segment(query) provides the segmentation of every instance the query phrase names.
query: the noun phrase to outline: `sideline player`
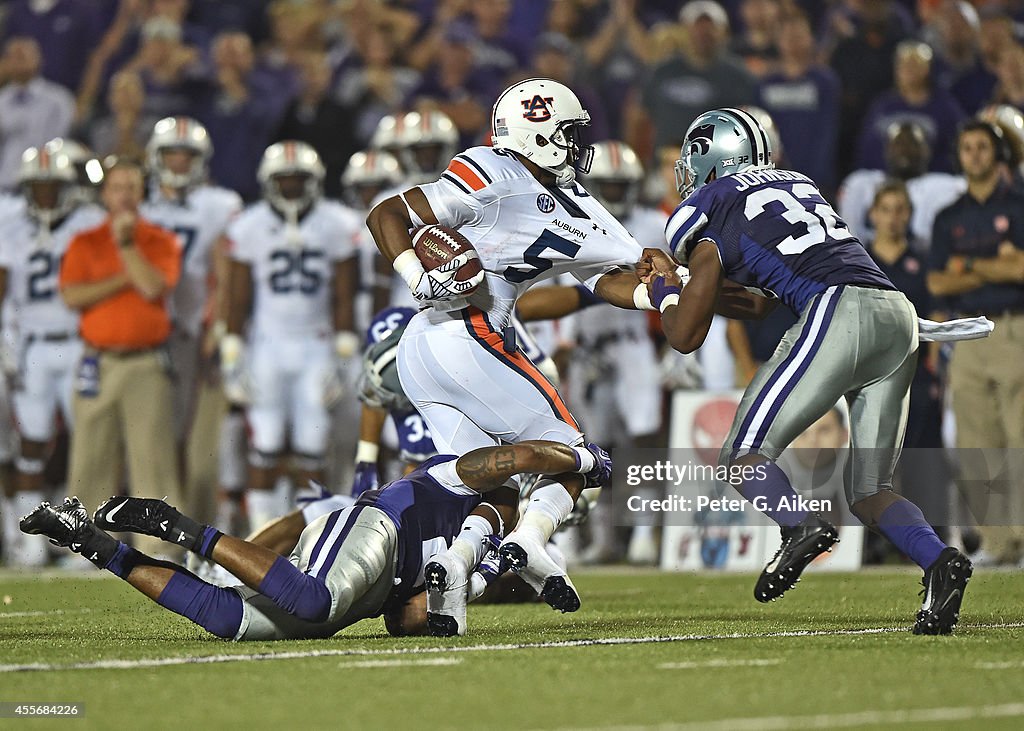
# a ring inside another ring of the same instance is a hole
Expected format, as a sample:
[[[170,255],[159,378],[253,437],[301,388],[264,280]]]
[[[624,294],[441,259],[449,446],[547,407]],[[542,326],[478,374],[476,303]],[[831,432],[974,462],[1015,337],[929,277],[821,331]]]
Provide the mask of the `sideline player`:
[[[358,352],[359,338],[353,330],[357,278],[356,239],[361,222],[352,210],[322,197],[323,166],[312,146],[288,140],[268,147],[257,171],[264,199],[250,206],[228,226],[231,252],[227,333],[220,342],[221,373],[229,401],[248,404],[248,418],[251,431],[250,470],[247,498],[251,530],[287,512],[272,490],[286,443],[292,446],[300,485],[311,479],[323,483],[331,408],[341,397],[347,364]],[[248,322],[247,342],[241,336]]]
[[[702,344],[715,312],[739,318],[763,315],[777,302],[748,292],[743,286],[768,291],[800,315],[772,357],[759,370],[745,392],[720,458],[723,464],[757,467],[739,490],[748,500],[763,499],[767,515],[781,526],[782,546],[756,582],[757,601],[772,601],[794,586],[804,568],[839,539],[834,526],[800,507],[792,486],[775,461],[794,439],[845,396],[850,410],[851,453],[845,472],[846,497],[853,513],[866,525],[878,530],[924,570],[925,600],[913,627],[914,634],[948,634],[955,628],[964,591],[973,569],[967,557],[941,541],[918,508],[892,490],[893,471],[901,449],[918,349],[918,318],[913,306],[882,273],[810,179],[800,173],[773,169],[769,139],[753,117],[738,109],[718,109],[700,115],[688,128],[675,172],[683,200],[670,219],[666,231],[671,253],[690,268],[687,282],[676,272],[676,263],[659,250],[648,250],[642,267],[672,347],[690,353]]]
[[[582,446],[584,437],[558,391],[518,349],[510,319],[517,297],[537,281],[569,272],[607,301],[627,309],[648,305],[647,291],[632,268],[643,251],[622,225],[575,181],[577,165],[584,172],[590,169],[592,149],[581,142],[581,132],[590,117],[570,88],[550,79],[534,78],[512,85],[497,98],[492,115],[493,147],[475,147],[455,156],[439,179],[383,201],[370,212],[367,222],[376,243],[421,304],[431,304],[414,317],[400,343],[397,362],[403,389],[426,420],[440,452],[462,453],[503,442],[544,439]],[[566,486],[545,479],[534,491],[518,528],[502,543],[501,557],[557,610],[576,611],[580,599],[567,575],[548,558],[543,546],[569,514],[579,494],[578,485]],[[426,272],[412,248],[410,230],[437,223],[459,229],[475,246],[483,267],[476,291],[467,297],[453,279]],[[434,587],[442,597],[450,586],[464,586],[468,568],[460,557],[446,555],[448,581]],[[452,591],[457,607],[465,598]]]
[[[181,116],[164,118],[157,122],[146,147],[150,191],[140,210],[146,218],[178,235],[182,250],[181,277],[172,294],[171,309],[174,328],[169,343],[169,353],[175,374],[174,401],[175,436],[181,450],[187,440],[198,394],[200,355],[214,262],[226,256],[227,243],[225,232],[229,223],[242,210],[242,200],[236,192],[207,183],[208,163],[213,151],[206,129],[194,119]],[[221,276],[220,287],[224,287],[223,272],[218,272]]]
[[[514,475],[525,472],[555,475],[569,483],[592,484],[608,482],[611,460],[596,459],[596,451],[537,441],[479,449],[461,457],[450,455],[435,457],[407,476],[364,496],[353,506],[322,516],[307,527],[290,559],[193,521],[159,499],[112,497],[96,511],[95,524],[76,497],[56,507],[43,503],[20,521],[24,532],[46,535],[57,545],[66,546],[121,578],[164,607],[194,621],[217,636],[239,640],[326,638],[359,620],[383,615],[393,635],[424,631],[405,622],[404,612],[411,599],[422,591],[423,562],[450,543],[474,555],[474,567],[483,556],[488,534],[502,535],[502,521],[514,516],[515,503],[483,502],[482,493],[494,492]],[[238,577],[246,586],[223,589],[203,581],[173,563],[155,560],[110,537],[102,528],[131,531],[167,540],[213,560]],[[594,466],[581,469],[581,452],[586,452]]]
[[[20,434],[20,451],[15,460],[15,485],[11,508],[19,513],[42,500],[44,473],[51,442],[56,432],[58,411],[69,429],[74,426],[71,402],[74,374],[83,349],[78,330],[78,314],[65,305],[56,287],[61,259],[74,235],[102,223],[105,213],[95,205],[84,204],[72,159],[64,153],[51,154],[49,145],[24,151],[18,176],[23,202],[0,222],[0,305],[9,317],[0,323],[0,332],[8,328],[14,342],[5,345],[4,369],[12,371],[14,413]],[[41,540],[4,534],[5,556],[12,565],[39,566],[47,563],[46,545]],[[4,432],[0,438],[7,440],[6,424],[0,424]]]

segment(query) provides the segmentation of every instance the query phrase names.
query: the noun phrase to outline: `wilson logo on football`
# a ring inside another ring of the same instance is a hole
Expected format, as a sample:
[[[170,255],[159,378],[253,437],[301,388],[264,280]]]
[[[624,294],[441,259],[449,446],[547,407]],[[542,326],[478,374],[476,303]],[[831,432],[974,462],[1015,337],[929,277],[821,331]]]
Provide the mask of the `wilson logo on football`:
[[[552,115],[549,104],[553,102],[553,97],[546,97],[536,94],[529,100],[522,100],[522,104],[525,110],[523,115],[525,119],[535,122],[543,122],[551,119]]]

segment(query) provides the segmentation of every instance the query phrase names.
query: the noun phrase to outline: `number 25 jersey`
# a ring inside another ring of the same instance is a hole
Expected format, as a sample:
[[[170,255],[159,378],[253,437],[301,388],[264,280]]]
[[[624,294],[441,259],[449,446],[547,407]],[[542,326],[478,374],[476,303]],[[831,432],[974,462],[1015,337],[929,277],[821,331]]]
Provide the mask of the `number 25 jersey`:
[[[603,275],[621,267],[631,269],[642,255],[642,247],[605,208],[576,183],[567,188],[542,185],[513,154],[488,147],[474,147],[456,156],[438,181],[420,186],[440,224],[458,229],[475,246],[486,274],[484,283],[468,298],[468,303],[485,312],[493,328],[505,327],[517,298],[535,282],[568,273],[592,289]]]
[[[696,243],[710,239],[718,248],[725,277],[741,285],[770,290],[798,314],[814,296],[834,285],[862,285],[893,290],[897,289],[874,263],[862,245],[822,196],[814,182],[800,173],[784,170],[756,170],[722,177],[698,189],[677,208],[667,223],[666,234],[670,249],[681,260],[687,261]]]

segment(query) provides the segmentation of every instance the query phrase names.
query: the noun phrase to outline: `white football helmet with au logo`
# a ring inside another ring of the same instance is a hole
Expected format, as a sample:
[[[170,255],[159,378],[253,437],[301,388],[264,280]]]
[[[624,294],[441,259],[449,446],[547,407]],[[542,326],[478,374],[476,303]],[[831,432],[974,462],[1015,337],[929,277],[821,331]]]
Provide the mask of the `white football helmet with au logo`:
[[[40,148],[30,147],[23,153],[19,170],[18,181],[24,195],[28,212],[39,224],[48,229],[69,214],[82,201],[78,194],[77,173],[70,157],[63,153],[51,154],[45,146]]]
[[[771,140],[756,118],[746,111],[734,108],[723,108],[703,113],[692,122],[685,135],[680,158],[676,163],[675,171],[678,190],[684,199],[704,185],[718,178],[752,169],[769,169],[774,167]]]
[[[593,144],[594,154],[590,171],[583,178],[589,192],[614,216],[620,221],[629,215],[638,202],[640,190],[644,177],[644,169],[638,157],[631,147],[620,141],[611,140]]]
[[[504,91],[494,105],[492,116],[493,148],[515,151],[555,175],[558,186],[567,186],[574,181],[577,166],[582,174],[589,172],[593,156],[593,147],[581,145],[580,133],[582,128],[590,124],[590,115],[582,106],[578,98],[568,87],[552,79],[534,78],[517,83]]]
[[[398,186],[401,182],[403,177],[401,166],[395,156],[383,150],[368,149],[352,155],[341,177],[345,200],[357,210],[369,210],[375,198],[384,190]]]
[[[438,178],[457,151],[459,136],[453,121],[445,114],[438,110],[413,111],[396,119],[395,133],[396,153],[406,173],[413,177],[415,182],[432,182]]]
[[[45,148],[51,155],[66,154],[70,159],[76,171],[79,188],[78,192],[84,202],[93,202],[96,197],[96,192],[103,179],[103,168],[101,162],[88,147],[72,139],[58,137],[47,142]]]
[[[208,163],[212,153],[212,145],[205,127],[191,117],[179,116],[164,118],[157,122],[146,147],[147,162],[151,171],[159,184],[175,190],[189,189],[203,183],[207,176]],[[171,150],[184,150],[192,153],[192,159],[187,169],[181,172],[172,171],[164,160],[163,152]]]
[[[276,209],[293,221],[304,211],[321,198],[325,170],[317,152],[308,144],[298,141],[283,141],[266,148],[257,171],[264,198]],[[284,179],[294,177],[296,180],[282,186]]]

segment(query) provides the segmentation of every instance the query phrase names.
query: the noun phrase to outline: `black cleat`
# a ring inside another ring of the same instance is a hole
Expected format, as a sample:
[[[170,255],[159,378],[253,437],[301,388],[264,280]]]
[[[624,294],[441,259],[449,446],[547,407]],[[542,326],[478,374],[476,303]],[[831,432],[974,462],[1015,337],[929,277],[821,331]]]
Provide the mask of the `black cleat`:
[[[89,529],[93,527],[87,511],[77,497],[69,497],[56,507],[45,501],[20,520],[20,530],[26,534],[45,535],[53,545],[69,548],[78,553],[91,534]]]
[[[834,526],[815,515],[810,515],[798,526],[781,528],[782,544],[773,558],[766,566],[757,580],[754,591],[755,598],[760,602],[770,602],[780,597],[797,583],[803,570],[816,558],[823,553],[829,552],[839,539],[837,530]]]
[[[966,556],[953,547],[947,547],[941,553],[939,557],[926,571],[922,581],[925,597],[921,609],[918,611],[912,633],[919,635],[950,635],[959,621],[959,611],[967,584],[973,573],[973,565]]]
[[[131,532],[155,537],[172,542],[176,542],[171,536],[171,532],[181,515],[177,510],[162,500],[145,498],[117,496],[107,500],[96,510],[93,518],[97,526],[105,530]]]

